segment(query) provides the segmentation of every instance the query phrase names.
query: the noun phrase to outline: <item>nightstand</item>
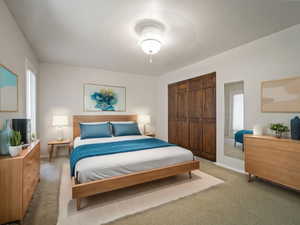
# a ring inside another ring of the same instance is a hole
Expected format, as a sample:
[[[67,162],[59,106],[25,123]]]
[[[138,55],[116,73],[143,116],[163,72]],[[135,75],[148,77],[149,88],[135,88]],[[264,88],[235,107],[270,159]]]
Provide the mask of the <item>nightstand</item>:
[[[49,150],[49,161],[51,162],[54,149],[55,149],[55,147],[64,145],[65,146],[67,147],[69,155],[70,155],[72,147],[72,142],[71,140],[67,140],[59,141],[55,140],[57,141],[50,141],[48,142]]]
[[[153,137],[154,139],[155,135],[156,134],[150,133],[149,134],[145,134],[145,136]]]

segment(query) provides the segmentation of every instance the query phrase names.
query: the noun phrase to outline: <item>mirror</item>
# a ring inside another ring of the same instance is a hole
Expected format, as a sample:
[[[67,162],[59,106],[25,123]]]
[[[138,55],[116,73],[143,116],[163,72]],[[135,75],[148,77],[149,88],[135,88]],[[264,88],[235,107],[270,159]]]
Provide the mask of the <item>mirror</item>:
[[[0,64],[0,112],[17,112],[18,110],[18,79],[17,75],[4,66]]]
[[[238,82],[228,83],[224,84],[224,104],[225,108],[224,131],[224,155],[233,158],[244,160],[243,137],[244,134],[248,132],[248,131],[244,129],[244,84],[243,80]]]

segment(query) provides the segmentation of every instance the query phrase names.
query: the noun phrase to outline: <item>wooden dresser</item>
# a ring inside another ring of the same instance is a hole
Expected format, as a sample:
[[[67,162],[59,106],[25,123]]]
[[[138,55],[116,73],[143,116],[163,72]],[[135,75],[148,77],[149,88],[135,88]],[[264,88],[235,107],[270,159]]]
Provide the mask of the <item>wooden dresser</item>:
[[[14,221],[19,221],[22,223],[23,218],[29,205],[31,199],[36,187],[39,181],[40,167],[40,145],[39,141],[36,141],[27,148],[23,150],[20,156],[13,158],[9,156],[0,156],[0,224],[6,223]]]
[[[244,139],[245,147],[245,169],[249,174],[249,181],[251,181],[251,175],[254,175],[276,183],[284,185],[297,190],[300,190],[300,141],[269,136],[261,136],[245,135]]]

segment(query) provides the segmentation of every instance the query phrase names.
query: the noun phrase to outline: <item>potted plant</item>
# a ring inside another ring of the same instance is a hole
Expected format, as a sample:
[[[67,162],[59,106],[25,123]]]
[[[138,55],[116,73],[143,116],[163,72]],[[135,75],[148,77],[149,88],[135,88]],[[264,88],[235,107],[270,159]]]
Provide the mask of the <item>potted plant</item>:
[[[22,150],[21,138],[21,134],[20,131],[15,131],[13,130],[9,139],[10,146],[9,147],[9,152],[12,157],[18,156]]]
[[[281,138],[283,133],[285,133],[289,131],[288,127],[280,123],[276,123],[278,124],[271,124],[271,125],[270,129],[276,132],[275,133],[275,134],[277,138]]]

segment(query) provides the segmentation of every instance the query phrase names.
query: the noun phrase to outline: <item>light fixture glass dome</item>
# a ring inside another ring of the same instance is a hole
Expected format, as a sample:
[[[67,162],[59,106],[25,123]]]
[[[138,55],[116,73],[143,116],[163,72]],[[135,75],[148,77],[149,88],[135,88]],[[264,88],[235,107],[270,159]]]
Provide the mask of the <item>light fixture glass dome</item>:
[[[145,53],[149,55],[153,55],[159,52],[161,48],[161,44],[162,45],[160,41],[153,39],[145,39],[140,42],[140,45],[142,49]]]

